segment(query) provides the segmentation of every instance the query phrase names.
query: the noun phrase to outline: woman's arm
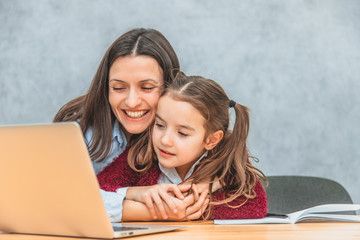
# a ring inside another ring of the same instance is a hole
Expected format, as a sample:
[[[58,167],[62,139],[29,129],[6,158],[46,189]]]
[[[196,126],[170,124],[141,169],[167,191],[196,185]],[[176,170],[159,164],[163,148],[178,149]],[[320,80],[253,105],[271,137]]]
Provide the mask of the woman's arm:
[[[121,221],[152,221],[154,220],[148,209],[145,204],[144,204],[140,202],[129,200],[124,200],[123,203],[122,217]]]
[[[151,186],[143,186],[131,187],[127,190],[126,195],[126,199],[136,201],[145,204],[153,217],[154,220],[158,218],[157,212],[161,215],[164,220],[168,218],[167,210],[166,212],[165,204],[169,210],[175,214],[177,214],[178,210],[176,205],[174,201],[175,197],[183,201],[184,197],[182,192],[186,192],[190,189],[181,188],[176,184],[156,184]],[[155,206],[156,208],[158,211],[155,211]]]
[[[258,182],[255,186],[256,197],[252,199],[248,199],[245,204],[240,207],[236,208],[232,208],[224,204],[218,205],[214,205],[213,210],[211,217],[213,219],[249,219],[262,218],[266,216],[267,212],[267,200],[265,191],[260,182]],[[245,199],[243,196],[237,198],[228,204],[232,206],[236,206],[244,203]],[[224,191],[218,191],[213,196],[214,201],[224,200]]]
[[[123,187],[127,187],[134,186],[139,179],[139,175],[134,171],[130,167],[127,162],[127,154],[128,150],[126,150],[116,158],[114,160],[111,164],[104,168],[97,176],[98,181],[101,189],[107,191],[114,192],[118,189]]]
[[[172,197],[178,211],[176,214],[170,211],[167,205],[168,204],[164,204],[165,210],[168,214],[166,218],[164,218],[160,215],[158,210],[155,205],[155,210],[159,217],[155,220],[166,221],[179,221],[192,220],[199,219],[205,210],[208,205],[207,193],[205,190],[199,197],[196,202],[193,194],[186,196],[182,201],[176,197]],[[154,220],[149,210],[145,204],[141,202],[126,199],[123,202],[122,221],[152,221]]]

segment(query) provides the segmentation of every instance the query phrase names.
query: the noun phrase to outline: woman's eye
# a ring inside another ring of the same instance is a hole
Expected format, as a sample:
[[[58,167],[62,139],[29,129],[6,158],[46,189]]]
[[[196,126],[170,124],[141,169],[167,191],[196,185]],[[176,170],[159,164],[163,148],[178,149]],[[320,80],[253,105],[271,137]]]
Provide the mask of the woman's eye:
[[[142,87],[142,90],[149,91],[154,89],[156,87]]]
[[[126,89],[126,87],[124,86],[114,85],[116,86],[109,86],[115,91],[122,91]]]

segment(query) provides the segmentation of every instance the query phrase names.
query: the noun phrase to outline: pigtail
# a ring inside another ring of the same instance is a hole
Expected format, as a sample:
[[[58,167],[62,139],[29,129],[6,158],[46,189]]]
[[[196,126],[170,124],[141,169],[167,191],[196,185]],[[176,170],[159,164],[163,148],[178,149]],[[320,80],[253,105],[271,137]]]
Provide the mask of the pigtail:
[[[212,206],[215,205],[227,204],[231,208],[236,208],[240,207],[246,203],[248,199],[252,199],[256,197],[255,188],[256,184],[261,180],[266,181],[266,177],[260,170],[253,166],[250,160],[252,158],[247,147],[247,140],[249,132],[249,125],[250,121],[248,108],[240,104],[234,104],[233,106],[236,116],[234,126],[232,131],[224,129],[225,133],[223,138],[217,146],[209,152],[209,157],[203,160],[199,165],[189,180],[193,183],[199,183],[210,180],[209,192],[211,192],[212,186],[215,181],[219,181],[221,185],[221,189],[224,193],[223,199],[214,199],[210,193],[210,204],[204,215],[204,220],[210,217],[212,213]],[[241,196],[244,197],[244,201],[239,205],[230,205],[229,203]],[[228,109],[224,104],[222,107],[226,107]]]
[[[232,132],[229,133],[229,138],[227,144],[223,147],[232,149],[230,156],[231,162],[230,171],[234,171],[235,173],[225,179],[227,183],[237,189],[233,197],[228,200],[235,199],[237,195],[241,195],[241,194],[247,198],[251,198],[255,197],[254,188],[258,180],[257,174],[253,170],[255,169],[250,162],[249,156],[249,152],[247,146],[247,140],[249,132],[249,109],[241,104],[235,104],[234,108],[236,116],[236,118]],[[222,173],[226,175],[226,172]]]
[[[241,205],[245,204],[248,199],[256,198],[256,194],[254,190],[255,186],[260,179],[266,181],[266,177],[260,170],[253,166],[250,160],[252,158],[247,147],[247,140],[249,132],[249,125],[250,121],[248,108],[240,104],[235,103],[234,107],[236,118],[232,132],[228,131],[227,139],[224,142],[221,147],[222,149],[226,149],[228,156],[227,160],[223,159],[226,163],[220,174],[219,179],[220,181],[227,191],[227,198],[223,201],[219,201],[215,203],[216,205],[230,202],[240,196],[244,196],[246,200]],[[231,207],[240,207],[238,206],[228,206]]]

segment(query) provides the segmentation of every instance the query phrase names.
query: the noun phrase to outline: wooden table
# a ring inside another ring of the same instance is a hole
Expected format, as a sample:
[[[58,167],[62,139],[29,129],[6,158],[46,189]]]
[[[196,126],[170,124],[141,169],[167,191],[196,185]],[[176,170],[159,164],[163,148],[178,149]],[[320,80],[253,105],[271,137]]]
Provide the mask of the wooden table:
[[[179,223],[173,222],[164,222],[158,223],[150,222],[145,224],[154,224],[177,225],[184,226],[184,228],[173,232],[161,233],[154,234],[135,237],[125,238],[130,240],[146,240],[150,239],[163,240],[206,240],[204,239],[213,240],[242,239],[251,240],[277,240],[281,239],[292,240],[320,240],[324,239],[329,240],[333,239],[340,240],[360,239],[360,223],[309,223],[287,224],[274,224],[252,225],[214,225],[212,221],[205,222],[183,222]],[[20,234],[8,234],[0,233],[0,240],[65,240],[63,239],[79,240],[84,238],[59,237],[53,236],[28,235]]]

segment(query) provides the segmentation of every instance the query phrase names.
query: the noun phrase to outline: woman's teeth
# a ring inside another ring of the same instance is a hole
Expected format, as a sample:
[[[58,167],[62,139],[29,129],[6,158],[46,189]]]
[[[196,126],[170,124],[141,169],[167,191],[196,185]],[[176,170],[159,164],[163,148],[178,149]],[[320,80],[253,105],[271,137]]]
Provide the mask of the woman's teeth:
[[[146,111],[125,111],[126,115],[132,118],[139,118],[143,116],[148,112]]]

